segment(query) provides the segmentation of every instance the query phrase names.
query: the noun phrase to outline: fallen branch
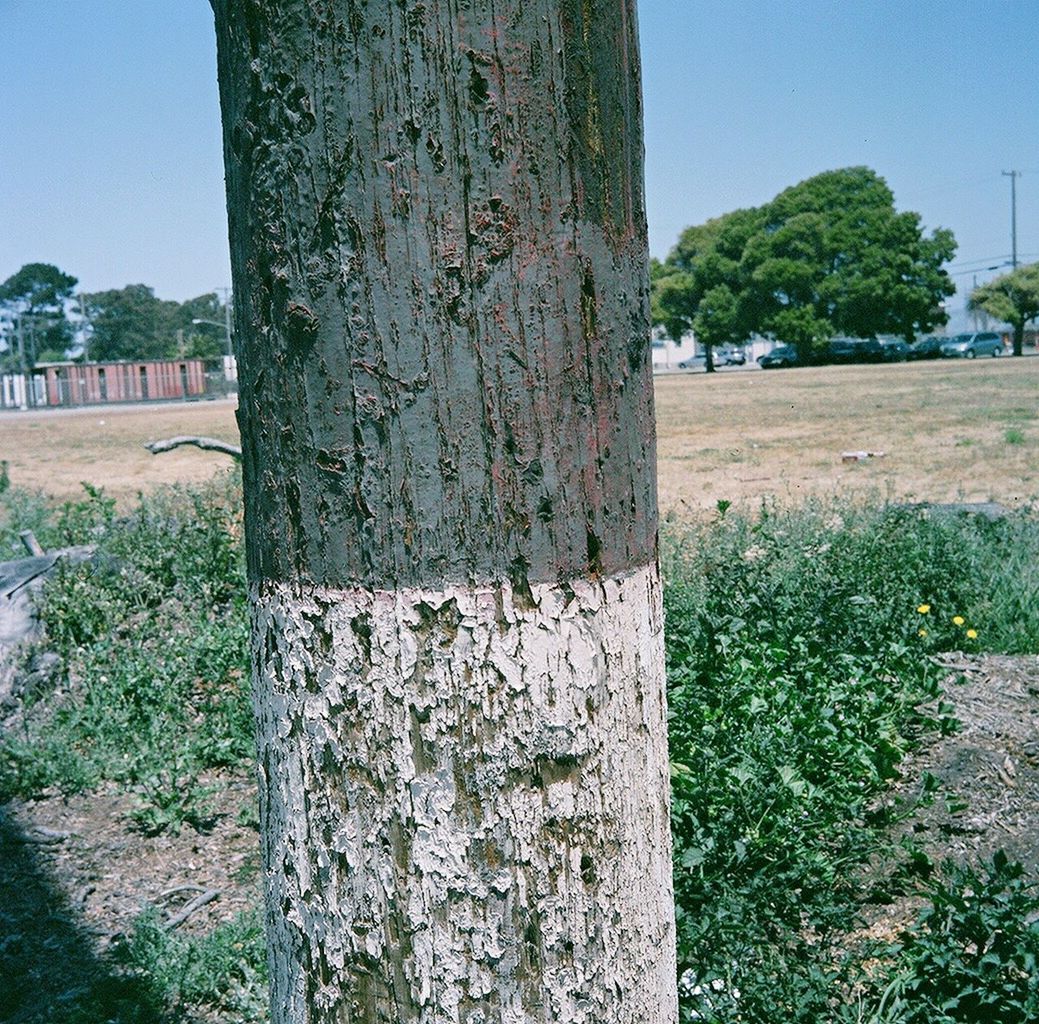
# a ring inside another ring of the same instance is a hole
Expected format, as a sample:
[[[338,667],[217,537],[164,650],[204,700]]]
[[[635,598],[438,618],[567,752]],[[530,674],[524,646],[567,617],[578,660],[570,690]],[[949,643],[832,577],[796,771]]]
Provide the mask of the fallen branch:
[[[203,892],[184,906],[179,913],[170,918],[165,924],[166,930],[171,931],[187,920],[189,916],[202,907],[216,899],[222,893],[217,889],[211,889]]]
[[[166,890],[159,894],[158,901],[164,901],[170,899],[172,896],[187,892],[203,893],[207,891],[205,887],[191,884],[186,884],[173,887]]]
[[[64,842],[74,833],[67,831],[56,830],[40,826],[35,826],[27,833],[17,837],[19,841],[25,844],[52,845]]]
[[[20,532],[19,536],[24,547],[29,557],[42,557],[46,554],[31,528]]]
[[[221,452],[230,456],[239,462],[243,454],[240,446],[209,437],[185,435],[145,443],[144,447],[153,454],[157,454],[169,451],[178,447],[189,445],[205,450]]]

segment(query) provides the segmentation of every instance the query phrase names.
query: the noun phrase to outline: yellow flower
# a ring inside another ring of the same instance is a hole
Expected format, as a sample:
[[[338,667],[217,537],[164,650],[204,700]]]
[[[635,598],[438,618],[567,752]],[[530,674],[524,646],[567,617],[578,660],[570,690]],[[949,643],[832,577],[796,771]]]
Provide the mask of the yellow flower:
[[[921,637],[925,637],[928,635],[928,631],[925,629],[920,629],[917,634]]]
[[[952,617],[952,621],[955,625],[960,626],[964,625],[965,620],[961,615],[956,615]]]
[[[927,603],[919,605],[916,609],[918,613],[925,615],[930,612],[931,606]]]
[[[976,629],[967,629],[965,634],[967,638],[972,639],[976,639],[978,635]]]

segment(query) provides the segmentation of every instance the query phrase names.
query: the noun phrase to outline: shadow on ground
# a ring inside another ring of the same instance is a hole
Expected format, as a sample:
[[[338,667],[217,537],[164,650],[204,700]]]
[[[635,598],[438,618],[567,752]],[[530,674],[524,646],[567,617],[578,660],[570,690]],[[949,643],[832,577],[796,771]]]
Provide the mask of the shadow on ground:
[[[98,957],[94,951],[97,937],[86,929],[75,906],[54,884],[49,870],[47,849],[56,836],[23,832],[4,807],[0,807],[0,1014],[1,1024],[141,1024],[160,1021],[163,1013],[144,984],[120,974],[117,964]]]

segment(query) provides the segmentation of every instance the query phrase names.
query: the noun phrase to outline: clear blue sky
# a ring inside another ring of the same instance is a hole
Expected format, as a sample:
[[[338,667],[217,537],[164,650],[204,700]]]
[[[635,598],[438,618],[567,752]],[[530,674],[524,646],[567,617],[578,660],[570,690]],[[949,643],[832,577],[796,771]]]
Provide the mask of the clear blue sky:
[[[791,184],[827,169],[865,163],[888,179],[900,208],[917,209],[927,227],[950,227],[960,243],[953,270],[962,289],[1010,254],[1010,182],[1000,171],[1022,170],[1018,185],[1018,258],[1039,260],[1039,2],[1025,0],[642,0],[640,11],[646,123],[647,194],[652,252],[664,257],[682,228],[741,206],[760,204]],[[50,262],[77,276],[87,292],[142,281],[163,297],[181,300],[229,283],[213,29],[206,0],[0,0],[0,91],[4,111],[0,150],[0,281],[28,262]]]

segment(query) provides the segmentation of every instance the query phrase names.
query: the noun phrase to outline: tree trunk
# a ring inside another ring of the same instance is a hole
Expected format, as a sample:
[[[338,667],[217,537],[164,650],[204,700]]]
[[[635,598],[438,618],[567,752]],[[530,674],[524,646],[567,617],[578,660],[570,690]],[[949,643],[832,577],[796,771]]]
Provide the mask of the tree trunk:
[[[1023,318],[1021,320],[1012,322],[1013,331],[1012,352],[1014,356],[1023,356],[1025,322]]]
[[[425,0],[215,0],[233,269],[264,857],[274,1022],[666,1024],[676,1019],[665,718],[640,107],[634,0]]]

